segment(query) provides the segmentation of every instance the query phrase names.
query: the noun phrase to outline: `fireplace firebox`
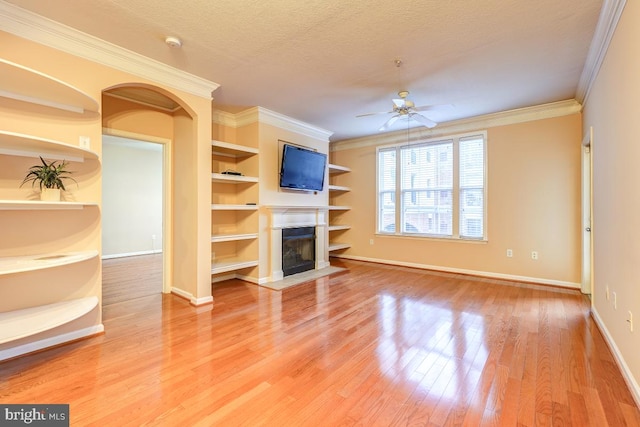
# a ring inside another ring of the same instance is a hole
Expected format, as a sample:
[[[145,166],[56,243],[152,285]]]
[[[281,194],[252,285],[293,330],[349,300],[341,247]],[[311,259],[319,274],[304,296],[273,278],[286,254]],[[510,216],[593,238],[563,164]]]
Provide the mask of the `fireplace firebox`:
[[[315,252],[315,227],[298,227],[294,228],[286,228],[282,229],[282,265],[283,275],[286,276],[306,271],[315,269],[315,263],[316,259]]]

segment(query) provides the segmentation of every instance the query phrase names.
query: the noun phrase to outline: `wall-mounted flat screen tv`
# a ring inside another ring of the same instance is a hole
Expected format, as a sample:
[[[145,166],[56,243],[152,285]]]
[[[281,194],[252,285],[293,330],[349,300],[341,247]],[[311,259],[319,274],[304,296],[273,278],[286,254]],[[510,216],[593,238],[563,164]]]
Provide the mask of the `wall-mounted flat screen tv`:
[[[324,186],[324,181],[327,158],[326,154],[318,152],[292,145],[284,144],[282,158],[280,174],[280,187],[290,189],[313,191],[322,191]]]

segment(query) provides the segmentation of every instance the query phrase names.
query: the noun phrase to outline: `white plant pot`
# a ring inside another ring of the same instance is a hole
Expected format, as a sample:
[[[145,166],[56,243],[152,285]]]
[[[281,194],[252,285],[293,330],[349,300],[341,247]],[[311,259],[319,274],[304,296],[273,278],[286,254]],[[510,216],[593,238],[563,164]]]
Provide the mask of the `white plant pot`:
[[[40,195],[41,201],[58,202],[61,200],[61,190],[58,188],[43,188]]]

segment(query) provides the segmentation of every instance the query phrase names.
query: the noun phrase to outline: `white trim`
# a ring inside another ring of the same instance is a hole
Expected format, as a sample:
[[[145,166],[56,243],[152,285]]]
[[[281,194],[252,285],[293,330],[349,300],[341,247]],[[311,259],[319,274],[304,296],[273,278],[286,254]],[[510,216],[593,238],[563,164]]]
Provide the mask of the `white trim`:
[[[596,324],[602,333],[610,349],[627,385],[628,386],[635,401],[636,405],[640,406],[640,386],[634,377],[630,369],[624,359],[613,338],[606,327],[604,322],[601,318],[596,309],[593,305],[591,311],[592,316]]]
[[[17,346],[4,350],[0,350],[0,361],[9,359],[55,346],[83,338],[99,334],[104,332],[104,328],[103,323],[71,332]]]
[[[612,38],[623,11],[626,4],[626,0],[604,0],[598,21],[581,76],[578,85],[576,92],[576,98],[578,102],[585,104],[605,57]]]
[[[199,306],[213,303],[213,296],[208,296],[197,298],[191,293],[175,287],[171,287],[171,291],[170,292],[189,301],[191,305],[198,307]]]
[[[469,275],[497,279],[502,279],[511,281],[531,283],[545,285],[549,285],[577,290],[580,291],[580,283],[571,282],[540,278],[505,274],[500,273],[447,267],[417,263],[381,259],[341,254],[339,255],[332,255],[332,257],[348,259],[359,261],[371,262],[381,264],[401,266],[429,270]]]
[[[216,111],[212,112],[212,122],[218,124],[229,127],[236,128],[245,126],[256,123],[267,124],[306,136],[328,142],[333,132],[327,130],[298,120],[262,107],[253,107],[235,114],[228,113],[221,111]]]
[[[143,255],[160,254],[162,253],[162,249],[158,249],[158,250],[136,251],[138,252],[121,253],[108,255],[103,255],[101,260],[120,258],[130,257]]]
[[[443,123],[434,128],[430,129],[424,127],[412,128],[410,134],[410,142],[419,141],[429,138],[437,138],[456,133],[466,133],[494,127],[564,116],[579,113],[582,109],[582,105],[575,100],[568,100],[478,116],[466,119],[462,119]],[[334,142],[330,143],[330,151],[335,151],[372,146],[403,143],[407,143],[407,132],[405,130]]]
[[[208,296],[199,298],[192,297],[190,300],[190,304],[196,306],[196,307],[213,303],[213,297],[211,296]]]
[[[32,41],[136,76],[140,76],[165,86],[174,88],[201,97],[211,99],[212,93],[221,85],[178,69],[100,39],[0,0],[0,27],[4,31]]]

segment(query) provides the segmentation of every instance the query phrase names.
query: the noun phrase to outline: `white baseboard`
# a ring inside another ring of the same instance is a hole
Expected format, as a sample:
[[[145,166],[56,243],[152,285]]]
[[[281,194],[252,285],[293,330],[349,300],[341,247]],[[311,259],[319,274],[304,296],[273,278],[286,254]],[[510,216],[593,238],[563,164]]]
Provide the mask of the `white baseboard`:
[[[48,338],[0,351],[0,361],[31,353],[51,347],[94,335],[104,332],[104,326],[101,324],[94,326],[63,334]]]
[[[430,270],[452,273],[463,274],[498,279],[556,286],[573,289],[581,289],[580,283],[562,281],[540,278],[504,274],[500,273],[454,268],[423,264],[372,258],[339,254],[341,255],[331,255],[332,257],[390,265],[402,266],[407,267]]]
[[[591,307],[591,315],[600,330],[612,353],[618,366],[622,373],[624,379],[631,392],[637,406],[640,406],[640,387],[639,385],[625,361],[615,342],[598,313],[595,307]]]
[[[213,297],[211,296],[197,298],[191,293],[175,287],[171,287],[171,293],[188,300],[191,304],[195,306],[199,306],[209,304],[213,302]]]
[[[107,255],[103,255],[102,258],[103,260],[106,259],[120,258],[136,256],[145,255],[157,254],[162,253],[161,249],[157,250],[141,251],[135,252],[123,253]]]

